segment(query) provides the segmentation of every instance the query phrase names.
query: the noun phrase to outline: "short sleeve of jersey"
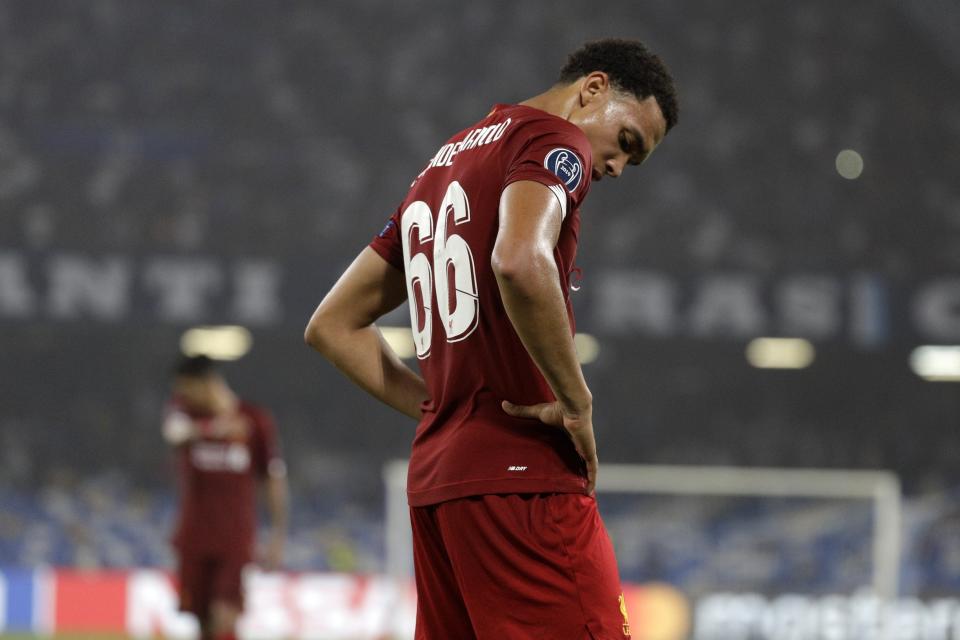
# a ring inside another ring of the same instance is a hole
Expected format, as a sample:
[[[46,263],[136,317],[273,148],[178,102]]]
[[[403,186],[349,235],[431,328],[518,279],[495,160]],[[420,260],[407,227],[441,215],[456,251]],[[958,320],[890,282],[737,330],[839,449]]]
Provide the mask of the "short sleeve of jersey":
[[[538,122],[529,124],[515,133],[519,136],[529,136],[521,145],[506,173],[503,186],[522,180],[532,180],[554,189],[559,198],[564,191],[569,199],[570,210],[578,208],[584,200],[589,189],[592,175],[592,157],[587,140],[581,133],[575,133],[562,129],[551,129]],[[563,207],[566,216],[567,207]]]
[[[400,208],[389,218],[381,232],[373,238],[369,246],[394,267],[401,271],[404,269],[403,260],[403,255],[402,240],[400,232]]]

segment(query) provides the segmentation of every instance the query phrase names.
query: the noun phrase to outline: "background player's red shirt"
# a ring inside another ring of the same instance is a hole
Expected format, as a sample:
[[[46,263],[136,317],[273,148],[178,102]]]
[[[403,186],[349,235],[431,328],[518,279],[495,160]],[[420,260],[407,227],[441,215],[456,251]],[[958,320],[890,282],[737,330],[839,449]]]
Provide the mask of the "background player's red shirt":
[[[506,415],[501,407],[502,399],[525,405],[555,400],[551,390],[523,346],[504,309],[490,261],[498,229],[498,209],[502,190],[514,181],[533,180],[552,188],[565,211],[555,255],[572,331],[574,327],[568,280],[574,264],[579,226],[579,207],[590,188],[592,160],[589,142],[577,126],[540,110],[520,105],[497,105],[485,119],[449,139],[411,186],[409,194],[370,247],[406,275],[414,336],[421,368],[430,394],[414,439],[408,481],[408,500],[413,507],[485,493],[583,492],[586,485],[585,469],[570,439],[561,429]]]
[[[270,469],[282,465],[274,422],[266,411],[241,401],[237,412],[247,420],[246,435],[228,439],[203,436],[179,446],[177,450],[177,462],[180,490],[179,518],[173,542],[183,552],[224,555],[250,555],[253,550],[256,527],[256,492],[258,480],[266,476]],[[183,412],[196,421],[210,420],[208,417]],[[184,411],[175,406],[173,410]]]

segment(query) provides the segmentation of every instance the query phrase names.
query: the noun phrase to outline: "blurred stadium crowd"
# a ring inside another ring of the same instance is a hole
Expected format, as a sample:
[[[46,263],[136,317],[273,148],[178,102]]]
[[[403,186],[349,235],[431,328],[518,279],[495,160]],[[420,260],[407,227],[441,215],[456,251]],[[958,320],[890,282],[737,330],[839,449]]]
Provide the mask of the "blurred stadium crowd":
[[[600,499],[617,550],[623,579],[629,582],[661,581],[678,587],[691,596],[710,593],[722,584],[726,590],[776,594],[786,591],[814,594],[853,593],[871,581],[872,510],[864,502],[633,496],[612,494]],[[170,492],[132,489],[124,476],[114,473],[88,478],[78,484],[51,483],[38,492],[0,490],[0,562],[7,567],[64,566],[90,569],[173,566],[168,536],[175,513]],[[383,570],[383,517],[368,505],[335,498],[325,501],[304,500],[295,511],[288,551],[288,565],[298,570],[374,573]],[[958,490],[906,502],[904,559],[900,585],[904,592],[931,597],[954,595],[960,588],[960,555],[956,535]]]
[[[229,2],[0,2],[0,565],[168,566],[173,480],[158,428],[181,332],[192,323],[235,321],[230,275],[239,261],[259,260],[277,274],[276,307],[254,331],[254,349],[226,373],[243,395],[270,408],[277,418],[291,471],[294,515],[289,564],[294,569],[379,570],[383,560],[381,464],[406,455],[413,426],[361,396],[301,344],[302,327],[319,296],[391,213],[409,182],[445,138],[483,115],[492,103],[520,101],[552,83],[567,51],[591,36],[622,35],[642,37],[669,62],[679,83],[684,110],[681,125],[637,176],[593,193],[583,214],[579,263],[584,265],[583,296],[575,296],[581,327],[600,339],[601,356],[585,370],[594,393],[601,461],[893,469],[905,480],[908,496],[904,591],[931,594],[960,589],[957,505],[960,397],[955,386],[927,384],[909,372],[906,355],[925,335],[911,327],[909,299],[919,282],[948,276],[960,269],[960,154],[960,11],[946,3],[815,0],[762,11],[746,1],[662,0],[605,4],[491,1],[455,7],[426,0],[243,6]],[[696,591],[722,572],[731,588],[826,590],[851,587],[864,581],[871,514],[848,505],[744,503],[723,509],[647,499],[626,503],[612,498],[604,508],[628,580],[661,578]],[[753,369],[743,359],[744,336],[732,333],[692,336],[678,311],[675,332],[657,337],[612,327],[595,292],[618,273],[644,271],[676,280],[681,310],[702,281],[727,273],[759,282],[762,305],[772,295],[764,283],[802,273],[845,281],[867,274],[887,301],[880,336],[864,346],[840,329],[817,342],[817,361],[808,371],[774,372]],[[148,265],[159,259],[214,266],[208,302],[192,316],[172,320],[157,312]],[[130,291],[105,316],[85,302],[59,307],[51,273],[67,257],[115,276]],[[848,181],[835,174],[834,157],[843,148],[857,149],[866,162],[862,178]],[[675,550],[656,540],[684,540]]]

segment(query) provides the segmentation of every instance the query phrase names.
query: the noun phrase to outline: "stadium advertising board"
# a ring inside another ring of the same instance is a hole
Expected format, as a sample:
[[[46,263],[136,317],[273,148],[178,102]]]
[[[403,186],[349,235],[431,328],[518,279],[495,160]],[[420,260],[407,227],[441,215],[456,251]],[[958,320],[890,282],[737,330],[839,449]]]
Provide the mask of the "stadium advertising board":
[[[712,593],[692,602],[669,585],[627,585],[625,598],[634,640],[950,640],[960,639],[960,599],[882,601],[867,594],[821,596],[791,595],[771,597],[750,593]],[[151,569],[124,571],[31,570],[11,569],[0,572],[0,633],[114,633],[139,638],[161,637],[173,639],[196,637],[197,625],[191,616],[178,612],[175,587],[168,573]],[[273,574],[250,572],[247,576],[247,611],[240,624],[240,636],[245,639],[304,638],[331,640],[404,639],[413,637],[416,603],[412,584],[381,576],[362,576],[347,574]]]
[[[960,637],[960,600],[952,598],[927,601],[912,598],[886,601],[867,594],[849,596],[839,595],[820,596],[788,595],[770,598],[757,594],[712,594],[698,601],[695,614],[696,640],[954,640]]]

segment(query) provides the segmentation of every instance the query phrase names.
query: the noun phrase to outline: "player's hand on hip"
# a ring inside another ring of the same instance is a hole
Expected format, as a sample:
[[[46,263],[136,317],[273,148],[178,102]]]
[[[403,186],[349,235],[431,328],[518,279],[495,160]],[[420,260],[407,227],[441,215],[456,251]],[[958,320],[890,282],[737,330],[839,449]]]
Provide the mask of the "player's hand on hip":
[[[515,417],[536,419],[547,425],[563,428],[571,438],[579,454],[584,461],[586,466],[588,484],[586,489],[591,495],[595,490],[598,468],[598,460],[596,446],[592,424],[592,407],[576,413],[565,410],[559,402],[544,403],[533,405],[517,405],[508,401],[503,401],[502,406],[506,413]]]

